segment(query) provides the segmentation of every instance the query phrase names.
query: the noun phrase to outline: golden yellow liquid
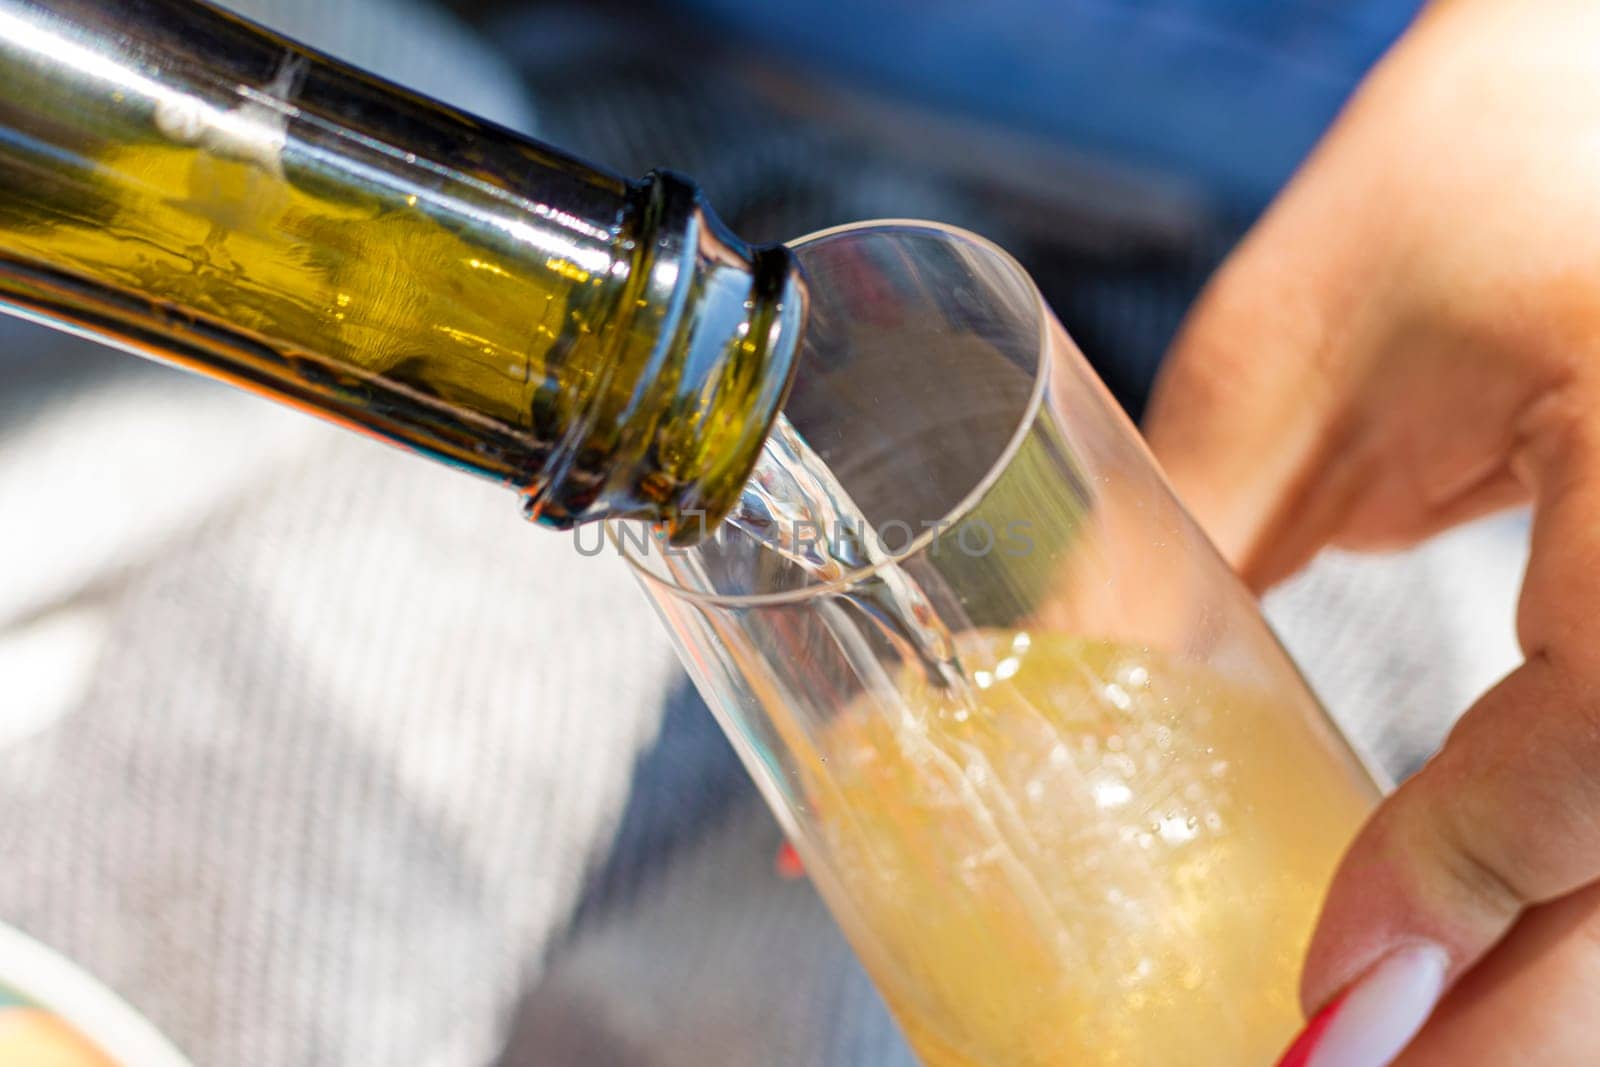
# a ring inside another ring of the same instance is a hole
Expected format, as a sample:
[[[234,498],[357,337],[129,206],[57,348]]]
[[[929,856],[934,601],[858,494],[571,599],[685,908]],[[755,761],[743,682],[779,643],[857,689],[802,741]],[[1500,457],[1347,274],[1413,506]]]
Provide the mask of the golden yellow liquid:
[[[832,724],[808,785],[820,832],[811,869],[917,1052],[928,1067],[1245,1067],[1272,1062],[1298,1027],[1297,975],[1324,889],[1376,793],[1362,771],[1307,707],[1285,707],[1210,674],[1138,649],[1054,635],[995,635],[984,637],[976,707],[931,700],[923,684],[906,687],[907,715],[864,701]]]

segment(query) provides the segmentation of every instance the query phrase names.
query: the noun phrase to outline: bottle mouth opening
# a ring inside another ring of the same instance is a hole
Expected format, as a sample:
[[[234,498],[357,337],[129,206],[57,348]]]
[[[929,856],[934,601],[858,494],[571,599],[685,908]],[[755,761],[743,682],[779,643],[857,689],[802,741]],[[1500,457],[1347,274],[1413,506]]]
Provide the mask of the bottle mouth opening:
[[[928,551],[941,534],[970,518],[1022,447],[1037,419],[1048,386],[1050,313],[1026,272],[1013,258],[988,240],[952,226],[915,220],[876,220],[830,228],[790,242],[803,270],[813,277],[813,307],[789,405],[791,418],[869,516],[894,514],[894,545],[874,518],[883,553],[876,561],[826,580],[813,577],[778,590],[733,592],[684,586],[651,554],[686,549],[668,533],[607,523],[612,545],[647,583],[689,601],[734,609],[798,602],[847,589],[883,569]],[[966,360],[965,348],[952,348],[941,361],[935,350],[941,330],[1000,353]],[[927,423],[908,437],[871,424],[893,422],[903,407]],[[860,329],[831,332],[839,313],[879,320]],[[987,379],[1004,373],[998,398],[982,408]],[[845,399],[850,426],[837,425],[827,408]],[[878,283],[885,279],[907,281],[910,298]],[[854,378],[851,363],[880,364],[870,373]],[[830,306],[841,291],[853,295],[854,307]],[[963,422],[962,408],[978,406],[981,418]],[[919,457],[918,448],[945,454],[941,457]],[[907,503],[899,513],[892,497]]]

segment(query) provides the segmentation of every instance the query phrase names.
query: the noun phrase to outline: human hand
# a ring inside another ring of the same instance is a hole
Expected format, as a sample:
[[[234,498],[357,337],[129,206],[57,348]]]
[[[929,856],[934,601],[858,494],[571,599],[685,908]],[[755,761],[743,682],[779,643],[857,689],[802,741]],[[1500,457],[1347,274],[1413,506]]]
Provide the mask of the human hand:
[[[1283,1064],[1348,1067],[1406,1064],[1576,1065],[1596,1062],[1593,1012],[1600,1007],[1600,61],[1600,6],[1589,0],[1439,0],[1380,64],[1289,188],[1219,273],[1185,327],[1163,372],[1146,423],[1150,441],[1190,508],[1257,589],[1292,573],[1325,545],[1375,549],[1412,543],[1459,522],[1523,500],[1534,503],[1532,550],[1517,617],[1525,662],[1469,710],[1438,755],[1381,806],[1342,861],[1309,953],[1301,994],[1313,1025]]]

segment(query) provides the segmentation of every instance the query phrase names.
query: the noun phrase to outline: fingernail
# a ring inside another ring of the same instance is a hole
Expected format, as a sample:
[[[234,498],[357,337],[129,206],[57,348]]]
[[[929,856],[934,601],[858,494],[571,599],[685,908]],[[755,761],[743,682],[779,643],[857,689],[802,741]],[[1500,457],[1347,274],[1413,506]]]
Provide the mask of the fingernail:
[[[1404,948],[1384,959],[1314,1017],[1279,1062],[1277,1067],[1387,1067],[1404,1049],[1427,1020],[1442,994],[1449,959],[1443,950],[1430,944]]]

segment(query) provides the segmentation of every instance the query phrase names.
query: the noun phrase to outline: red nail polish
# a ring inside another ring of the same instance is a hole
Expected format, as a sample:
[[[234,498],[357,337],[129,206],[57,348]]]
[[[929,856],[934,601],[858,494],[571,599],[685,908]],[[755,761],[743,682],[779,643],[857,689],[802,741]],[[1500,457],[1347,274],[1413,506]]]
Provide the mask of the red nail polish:
[[[1278,1062],[1277,1067],[1308,1067],[1312,1056],[1328,1028],[1348,995],[1348,991],[1328,1004],[1307,1024],[1293,1044]]]
[[[801,859],[791,843],[785,841],[781,846],[775,859],[775,870],[780,877],[791,880],[798,879],[804,876],[804,869]]]
[[[1450,960],[1443,949],[1428,943],[1417,943],[1397,950],[1368,971],[1337,1000],[1317,1014],[1279,1063],[1279,1067],[1390,1067],[1428,1020],[1444,991]]]

